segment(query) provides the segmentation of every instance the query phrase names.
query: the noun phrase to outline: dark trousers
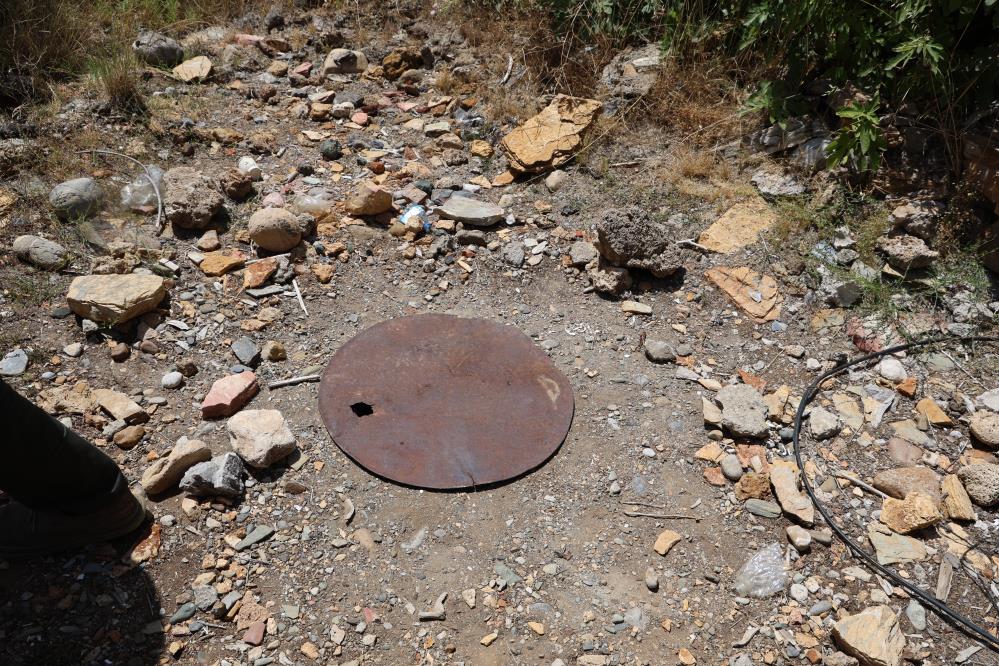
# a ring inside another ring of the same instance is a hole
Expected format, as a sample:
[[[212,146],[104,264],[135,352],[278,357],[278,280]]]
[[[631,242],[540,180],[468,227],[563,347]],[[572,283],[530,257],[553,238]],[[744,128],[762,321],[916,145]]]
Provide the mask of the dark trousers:
[[[0,417],[4,425],[0,436],[0,489],[17,501],[35,510],[83,514],[98,509],[127,483],[114,461],[87,441],[20,395],[0,379]]]

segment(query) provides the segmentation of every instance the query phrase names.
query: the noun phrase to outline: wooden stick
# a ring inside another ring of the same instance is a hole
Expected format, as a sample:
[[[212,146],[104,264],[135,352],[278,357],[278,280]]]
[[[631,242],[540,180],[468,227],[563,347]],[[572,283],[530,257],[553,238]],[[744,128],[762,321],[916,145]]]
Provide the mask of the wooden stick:
[[[705,253],[710,253],[711,251],[707,248],[699,244],[692,239],[685,239],[677,241],[677,245],[689,247],[693,248]]]
[[[307,375],[295,377],[283,380],[278,380],[268,384],[268,388],[272,389],[295,385],[308,382],[319,382],[322,376],[317,374],[315,375]]]
[[[297,297],[299,303],[304,313],[308,316],[308,311],[304,302],[301,292],[297,283],[297,279],[293,279],[292,281],[295,293]]]
[[[693,520],[698,521],[702,518],[693,516],[677,514],[658,514],[636,511],[627,510],[623,513],[629,517],[647,517],[657,519]]]
[[[846,480],[855,485],[863,489],[884,499],[889,497],[887,494],[866,483],[855,476],[843,472],[835,471],[831,473],[834,477]]]

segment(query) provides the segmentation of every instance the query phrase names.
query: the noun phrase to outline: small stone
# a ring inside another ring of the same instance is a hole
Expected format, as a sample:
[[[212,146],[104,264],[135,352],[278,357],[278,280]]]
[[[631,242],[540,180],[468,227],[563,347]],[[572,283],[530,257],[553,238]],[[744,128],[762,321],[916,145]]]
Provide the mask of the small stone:
[[[722,407],[722,427],[735,437],[763,438],[768,434],[767,416],[769,411],[767,404],[756,390],[745,384],[736,384],[723,387],[715,397]]]
[[[270,537],[275,532],[274,528],[268,525],[258,525],[244,538],[233,546],[236,551],[240,552]]]
[[[811,548],[812,535],[809,531],[797,525],[791,525],[786,528],[786,532],[788,540],[797,551],[801,553],[808,552]]]
[[[348,213],[355,216],[373,216],[385,213],[392,209],[393,202],[392,194],[388,191],[371,182],[367,181],[359,184],[353,191],[346,203],[346,208]]]
[[[212,252],[205,254],[199,266],[200,270],[207,276],[212,277],[222,276],[232,271],[240,268],[245,264],[246,258],[241,252],[235,251],[229,252]]]
[[[916,409],[919,413],[926,417],[927,421],[932,425],[940,427],[953,425],[953,421],[941,408],[936,401],[929,397],[926,397],[917,402]]]
[[[792,598],[799,603],[804,604],[808,597],[808,591],[803,584],[795,583],[790,586],[789,594]]]
[[[897,270],[902,272],[929,267],[939,256],[938,252],[931,250],[921,238],[908,235],[882,236],[877,243],[877,248],[886,255],[888,263]]]
[[[263,346],[261,354],[264,359],[270,362],[277,362],[287,360],[287,353],[283,344],[277,341],[267,341]]]
[[[861,666],[900,666],[906,643],[905,637],[898,626],[897,618],[893,610],[886,606],[874,606],[854,615],[845,617],[836,623],[833,630],[833,637],[840,649],[859,660]]]
[[[145,428],[141,425],[133,425],[124,428],[116,433],[113,438],[115,445],[124,450],[129,450],[135,447],[145,435]]]
[[[545,634],[545,624],[537,622],[529,621],[528,626],[535,634],[540,636]]]
[[[131,349],[125,342],[119,342],[111,346],[109,353],[112,360],[115,362],[119,363],[123,362],[129,358],[131,353]]]
[[[568,175],[564,170],[556,169],[551,172],[545,179],[545,184],[549,191],[553,193],[558,191],[568,180]]]
[[[908,376],[907,372],[901,362],[897,359],[890,356],[886,356],[880,361],[876,367],[876,371],[884,378],[896,384],[906,380]]]
[[[470,197],[458,196],[451,196],[444,205],[437,209],[437,213],[443,218],[450,219],[469,225],[478,226],[489,226],[504,220],[505,214],[502,208],[493,204],[478,201]]]
[[[824,440],[835,436],[840,430],[841,426],[839,418],[831,412],[821,407],[814,407],[811,411],[809,417],[809,429],[812,436],[819,440]]]
[[[323,78],[332,74],[348,74],[364,72],[368,66],[368,60],[363,52],[341,48],[335,48],[326,56],[321,71]]]
[[[743,506],[750,513],[759,517],[774,519],[781,517],[781,507],[777,504],[771,501],[752,498],[746,501]]]
[[[83,354],[84,349],[82,344],[78,343],[73,343],[63,348],[63,353],[68,356],[73,358],[77,358]]]
[[[662,556],[664,556],[678,543],[682,540],[682,537],[676,532],[672,530],[665,530],[659,534],[655,542],[654,547],[655,552]]]
[[[198,440],[189,440],[183,439],[175,445],[168,456],[157,459],[152,464],[143,474],[141,480],[141,484],[146,493],[157,494],[164,492],[174,486],[180,481],[187,469],[197,463],[211,459],[211,451],[208,446]]]
[[[877,474],[872,481],[872,485],[877,489],[897,499],[903,499],[911,493],[916,492],[924,493],[932,498],[935,502],[939,502],[941,498],[940,481],[936,473],[924,466],[916,466],[914,467],[902,467],[883,471]]]
[[[944,514],[952,520],[969,521],[975,521],[977,517],[970,498],[964,486],[957,475],[950,474],[944,477],[941,483],[941,488],[943,496],[942,505]]]
[[[153,67],[174,67],[183,60],[183,49],[177,41],[163,34],[146,30],[141,30],[137,38],[132,44],[132,48],[138,60]]]
[[[975,504],[984,508],[990,508],[999,504],[999,465],[986,463],[982,463],[964,467],[958,471],[958,475],[971,499]]]
[[[231,350],[240,363],[248,367],[256,367],[260,361],[260,350],[252,339],[244,335],[231,344]]]
[[[659,588],[659,580],[653,567],[647,567],[644,578],[644,582],[647,588],[651,592],[656,592]]]
[[[184,382],[184,378],[183,374],[177,371],[171,371],[164,375],[161,380],[161,386],[166,389],[176,389],[181,387]]]
[[[581,268],[598,258],[597,248],[590,242],[586,241],[576,241],[569,247],[569,254],[570,264],[575,267]]]
[[[221,245],[219,240],[217,230],[211,229],[202,234],[197,243],[197,247],[204,252],[212,252],[220,249]]]
[[[146,423],[149,419],[149,414],[125,394],[108,389],[95,389],[92,393],[93,398],[101,408],[115,419],[123,421],[128,424]]]
[[[474,609],[476,606],[476,590],[473,588],[468,588],[470,589],[463,590],[461,594],[463,600],[470,609]]]
[[[11,249],[19,259],[44,270],[55,271],[64,267],[69,261],[68,251],[60,244],[37,236],[27,235],[17,236]]]
[[[243,479],[245,475],[244,467],[241,459],[236,453],[227,452],[208,461],[199,463],[187,470],[179,484],[180,489],[185,491],[194,496],[220,496],[232,498],[238,498],[242,496],[244,489]]]
[[[980,444],[989,449],[994,450],[999,449],[999,413],[986,410],[977,410],[971,417],[969,424],[971,434]]]
[[[880,517],[881,521],[896,533],[905,534],[927,528],[941,521],[943,518],[934,499],[924,493],[914,492],[907,495],[903,500],[890,497],[884,499]]]
[[[283,415],[277,410],[246,410],[230,418],[226,424],[232,448],[247,464],[258,469],[263,469],[290,455],[296,449],[296,439],[286,425]]]
[[[921,631],[925,630],[927,625],[926,620],[926,612],[923,606],[917,600],[911,599],[905,610],[906,615],[914,629],[917,631]]]
[[[661,363],[672,362],[676,357],[676,353],[672,346],[665,341],[646,338],[644,345],[644,352],[647,359],[655,363]]]
[[[302,229],[296,217],[288,209],[268,207],[255,211],[248,222],[248,229],[251,240],[266,251],[280,253],[289,251],[300,243],[302,236]]]
[[[736,482],[740,480],[743,475],[743,467],[741,462],[736,454],[728,454],[721,459],[720,464],[722,473],[728,481]]]
[[[243,372],[222,378],[214,382],[201,407],[203,418],[215,418],[231,416],[249,402],[259,389],[255,374],[251,372]]]
[[[99,210],[102,193],[96,181],[88,176],[63,182],[53,188],[49,196],[49,202],[57,216],[64,220],[74,220],[91,216]]]
[[[243,635],[242,640],[245,643],[252,646],[260,646],[263,642],[266,625],[263,621],[258,621],[251,624],[249,628]]]
[[[626,300],[621,303],[620,307],[622,312],[629,314],[633,314],[648,315],[652,313],[652,308],[647,304],[629,300]]]
[[[809,498],[798,489],[799,470],[795,462],[779,460],[772,463],[770,471],[770,478],[774,493],[783,511],[787,514],[795,518],[798,522],[807,527],[814,523],[814,506]]]
[[[0,376],[18,376],[22,374],[26,371],[29,360],[27,353],[22,349],[17,348],[6,354],[0,362]]]

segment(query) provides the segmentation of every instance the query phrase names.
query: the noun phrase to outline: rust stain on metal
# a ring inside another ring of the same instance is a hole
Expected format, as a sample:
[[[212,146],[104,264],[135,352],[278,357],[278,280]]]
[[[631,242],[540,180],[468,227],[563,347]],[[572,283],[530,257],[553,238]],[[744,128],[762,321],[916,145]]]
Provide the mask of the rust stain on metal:
[[[319,409],[330,435],[342,451],[371,473],[408,485],[436,489],[454,489],[488,485],[517,477],[540,466],[555,453],[568,433],[575,407],[569,381],[531,340],[516,328],[485,320],[434,314],[389,319],[360,333],[338,350],[323,373],[319,393]]]

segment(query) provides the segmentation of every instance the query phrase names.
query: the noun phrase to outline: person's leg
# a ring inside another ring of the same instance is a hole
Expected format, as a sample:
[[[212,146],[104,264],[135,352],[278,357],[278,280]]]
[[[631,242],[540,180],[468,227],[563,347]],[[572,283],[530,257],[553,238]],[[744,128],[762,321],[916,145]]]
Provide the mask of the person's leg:
[[[0,381],[0,416],[9,426],[0,439],[0,488],[13,500],[0,505],[0,558],[25,557],[116,538],[135,530],[146,518],[145,510],[131,493],[127,482],[114,461],[84,439],[51,417]]]
[[[115,462],[83,438],[30,402],[0,380],[0,414],[6,426],[0,441],[0,454],[4,460],[0,467],[0,488],[20,503],[37,510],[58,510],[74,513],[86,513],[106,502],[123,479]]]

